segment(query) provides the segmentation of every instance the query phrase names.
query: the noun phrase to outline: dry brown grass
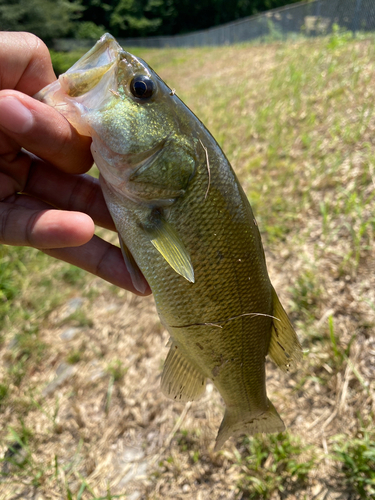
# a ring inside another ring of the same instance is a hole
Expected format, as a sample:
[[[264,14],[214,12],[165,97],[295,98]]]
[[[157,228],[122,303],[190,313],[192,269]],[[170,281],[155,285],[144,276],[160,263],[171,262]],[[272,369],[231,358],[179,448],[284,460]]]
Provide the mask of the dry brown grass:
[[[142,299],[83,275],[70,281],[62,280],[66,293],[39,313],[40,304],[29,304],[31,320],[9,312],[0,357],[0,382],[9,389],[0,402],[0,456],[5,456],[0,487],[0,499],[78,499],[104,498],[151,499],[305,499],[314,500],[370,498],[375,487],[375,450],[372,442],[375,404],[375,245],[375,153],[373,105],[375,101],[375,46],[373,40],[351,40],[337,34],[329,39],[289,44],[182,50],[145,51],[141,54],[185,100],[219,140],[238,173],[255,208],[264,239],[271,278],[296,326],[307,354],[299,369],[290,375],[283,374],[269,361],[267,390],[290,430],[283,435],[230,441],[220,453],[213,453],[214,439],[223,414],[223,404],[211,383],[203,399],[187,406],[167,400],[159,390],[161,368],[167,352],[168,335],[158,320],[152,298]],[[19,366],[20,340],[14,341],[25,321],[39,325],[34,337],[41,354],[29,353],[24,360],[23,376],[16,379],[11,365]],[[21,289],[20,306],[25,308],[31,294],[42,285],[31,272],[27,286]],[[48,262],[54,272],[62,272],[60,267]],[[10,456],[18,440],[21,450]]]

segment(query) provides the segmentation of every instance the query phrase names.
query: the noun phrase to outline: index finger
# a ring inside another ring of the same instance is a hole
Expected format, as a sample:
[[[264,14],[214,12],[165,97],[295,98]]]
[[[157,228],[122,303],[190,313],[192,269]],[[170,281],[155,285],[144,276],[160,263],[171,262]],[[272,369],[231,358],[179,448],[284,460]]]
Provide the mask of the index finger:
[[[18,32],[0,32],[0,89],[14,89],[31,96],[56,79],[53,69],[48,49],[42,40],[30,33]]]
[[[91,139],[79,135],[66,119],[54,109],[30,97],[50,83],[56,80],[53,70],[48,48],[39,38],[30,33],[8,32],[0,32],[0,125],[2,136],[0,133],[0,153],[3,157],[2,169],[6,169],[6,173],[14,172],[21,147],[48,161],[65,171],[75,173],[87,171],[93,162],[89,148]]]

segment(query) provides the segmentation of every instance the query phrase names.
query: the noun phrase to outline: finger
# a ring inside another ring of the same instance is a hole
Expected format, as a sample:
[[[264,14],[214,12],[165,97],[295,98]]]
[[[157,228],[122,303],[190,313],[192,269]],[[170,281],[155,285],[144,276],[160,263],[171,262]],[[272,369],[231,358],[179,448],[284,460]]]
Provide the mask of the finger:
[[[16,159],[10,163],[0,154],[0,201],[9,196],[14,193],[22,191],[26,182],[31,162],[31,158],[22,152],[20,152]]]
[[[144,294],[135,289],[119,248],[108,243],[96,236],[92,238],[94,225],[89,217],[84,214],[77,214],[84,217],[80,220],[74,213],[54,210],[46,210],[47,204],[41,201],[25,195],[15,195],[8,198],[6,203],[0,203],[0,243],[35,246],[47,254],[77,266],[102,278],[117,286],[127,289],[139,295],[147,295],[152,292],[144,278]],[[22,219],[28,225],[28,219],[35,217],[35,213],[40,215],[38,222],[41,226],[35,228],[31,238],[24,235],[25,228],[22,224]],[[14,221],[20,226],[21,231],[17,231],[17,227],[12,226]],[[67,246],[64,248],[56,248],[60,245]]]
[[[78,212],[66,212],[58,210],[49,209],[45,210],[25,208],[16,204],[15,203],[0,203],[0,243],[11,245],[28,246],[39,248],[47,248],[74,247],[85,244],[92,238],[95,228],[93,221],[88,215]]]
[[[53,69],[48,49],[42,40],[30,33],[16,32],[0,32],[0,89],[15,89],[20,91],[29,95],[33,95],[41,89],[56,79]]]
[[[15,156],[21,147],[50,162],[66,172],[75,173],[81,173],[87,171],[91,166],[93,161],[90,150],[91,139],[80,135],[61,114],[51,107],[16,91],[6,90],[0,92],[0,128],[19,148],[13,148]],[[2,142],[2,148],[7,147],[8,142]],[[9,161],[11,162],[10,151],[7,151]]]
[[[22,191],[34,197],[41,199],[50,204],[61,209],[83,212],[89,215],[97,225],[112,230],[116,230],[111,216],[109,212],[98,180],[89,175],[78,175],[72,176],[54,168],[35,158],[32,164],[26,185]]]
[[[144,278],[145,293],[141,293],[135,288],[132,282],[130,274],[124,262],[120,249],[96,236],[94,236],[88,243],[77,248],[70,248],[43,250],[43,252],[51,256],[77,266],[115,285],[128,290],[138,295],[149,295],[151,291],[148,284]]]

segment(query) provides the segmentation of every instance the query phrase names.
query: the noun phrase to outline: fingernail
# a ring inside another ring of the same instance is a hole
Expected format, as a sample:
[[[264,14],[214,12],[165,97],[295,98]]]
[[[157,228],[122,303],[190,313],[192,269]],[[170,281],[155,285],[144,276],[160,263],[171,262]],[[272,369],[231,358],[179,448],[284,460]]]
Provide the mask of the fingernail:
[[[34,118],[30,110],[25,107],[19,100],[11,96],[7,96],[0,99],[0,125],[2,128],[14,133],[21,134],[27,133],[32,127],[34,122]]]

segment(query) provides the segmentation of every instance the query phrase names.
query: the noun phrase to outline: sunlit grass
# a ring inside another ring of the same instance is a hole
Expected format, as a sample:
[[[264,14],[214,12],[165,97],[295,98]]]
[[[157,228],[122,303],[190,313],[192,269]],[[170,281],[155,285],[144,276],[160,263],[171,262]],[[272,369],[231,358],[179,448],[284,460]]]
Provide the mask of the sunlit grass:
[[[96,450],[98,441],[110,425],[108,448],[135,431],[145,454],[154,442],[158,443],[152,452],[157,458],[142,488],[146,498],[197,498],[199,490],[212,497],[229,492],[237,499],[309,498],[345,488],[356,498],[369,498],[374,494],[373,403],[374,399],[375,257],[375,120],[373,109],[375,98],[375,39],[353,39],[350,34],[337,31],[327,38],[296,42],[195,49],[137,49],[133,52],[148,61],[206,125],[223,148],[238,175],[253,206],[263,238],[271,275],[301,338],[306,355],[297,372],[284,377],[271,368],[272,400],[286,418],[289,431],[279,435],[239,439],[218,454],[212,451],[211,417],[217,427],[222,410],[218,401],[206,398],[187,425],[177,429],[165,449],[159,431],[169,417],[171,433],[176,415],[164,405],[162,415],[144,408],[160,396],[156,391],[144,393],[139,400],[123,392],[137,393],[138,383],[129,389],[132,368],[141,371],[141,363],[155,360],[160,369],[162,353],[149,351],[150,339],[142,336],[146,326],[140,326],[136,344],[129,351],[117,351],[124,335],[137,326],[142,314],[126,323],[133,301],[112,286],[98,286],[83,272],[30,249],[0,248],[0,344],[2,364],[0,374],[0,407],[3,477],[9,491],[19,483],[42,492],[57,492],[64,498],[117,498],[100,472],[102,453],[110,463],[109,451]],[[51,396],[40,397],[48,381],[39,382],[44,370],[55,369],[64,362],[73,370],[95,368],[93,379],[70,378],[65,389]],[[107,300],[130,303],[129,309],[118,317],[110,309],[97,333],[97,302],[104,292]],[[44,332],[51,329],[78,328],[77,337],[65,344],[55,344]],[[95,394],[97,434],[89,429],[80,408]],[[81,296],[90,304],[62,317],[53,315],[72,297]],[[60,55],[53,54],[56,67],[65,70],[72,64]],[[161,335],[162,327],[153,326],[153,335]],[[44,417],[43,430],[35,422]],[[117,323],[106,327],[115,316]],[[144,367],[143,377],[151,377]],[[49,450],[44,463],[44,447]]]

